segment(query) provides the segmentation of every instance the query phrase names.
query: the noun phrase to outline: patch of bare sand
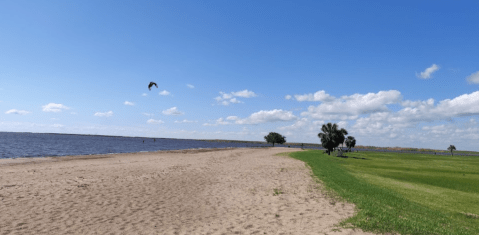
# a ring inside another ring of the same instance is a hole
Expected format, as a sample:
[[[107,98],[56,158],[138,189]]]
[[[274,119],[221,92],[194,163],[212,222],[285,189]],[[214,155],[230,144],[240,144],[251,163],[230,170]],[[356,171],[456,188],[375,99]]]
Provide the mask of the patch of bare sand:
[[[332,231],[338,222],[354,214],[354,205],[342,203],[332,204],[330,199],[323,195],[304,162],[284,156],[274,156],[278,153],[299,150],[286,148],[269,148],[265,149],[242,149],[177,151],[65,157],[34,159],[5,159],[0,161],[0,234],[370,234],[358,230],[344,229]]]

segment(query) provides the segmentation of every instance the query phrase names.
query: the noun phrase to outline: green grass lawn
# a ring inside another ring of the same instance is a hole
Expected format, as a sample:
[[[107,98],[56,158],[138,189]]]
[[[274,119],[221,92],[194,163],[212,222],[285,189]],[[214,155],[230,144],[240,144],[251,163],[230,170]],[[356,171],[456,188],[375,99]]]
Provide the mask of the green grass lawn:
[[[350,225],[369,231],[380,233],[420,234],[479,234],[479,157],[443,156],[435,155],[377,152],[369,152],[347,153],[348,158],[339,158],[333,153],[329,156],[318,150],[310,150],[290,153],[291,157],[304,161],[312,168],[313,174],[321,180],[328,191],[356,205],[358,212],[355,216],[342,222],[342,226]]]

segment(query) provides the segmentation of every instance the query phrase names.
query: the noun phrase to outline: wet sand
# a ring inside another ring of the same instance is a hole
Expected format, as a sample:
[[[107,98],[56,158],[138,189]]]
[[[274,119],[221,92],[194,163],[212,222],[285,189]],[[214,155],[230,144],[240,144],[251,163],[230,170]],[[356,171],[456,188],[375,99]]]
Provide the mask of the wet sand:
[[[141,153],[21,159],[0,159],[0,234],[370,234],[359,230],[343,229],[332,231],[337,223],[354,214],[354,205],[340,202],[336,203],[321,192],[319,184],[312,178],[310,169],[301,161],[285,156],[274,156],[278,153],[297,151],[301,149],[277,148],[241,149],[168,151]]]

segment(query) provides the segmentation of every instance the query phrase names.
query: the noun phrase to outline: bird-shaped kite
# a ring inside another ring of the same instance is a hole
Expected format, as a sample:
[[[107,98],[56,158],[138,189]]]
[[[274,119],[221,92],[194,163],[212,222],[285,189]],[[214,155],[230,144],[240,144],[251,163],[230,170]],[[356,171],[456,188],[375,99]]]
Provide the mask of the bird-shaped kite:
[[[154,82],[150,82],[148,86],[148,89],[151,90],[151,88],[153,85],[157,87],[158,88],[157,84]]]

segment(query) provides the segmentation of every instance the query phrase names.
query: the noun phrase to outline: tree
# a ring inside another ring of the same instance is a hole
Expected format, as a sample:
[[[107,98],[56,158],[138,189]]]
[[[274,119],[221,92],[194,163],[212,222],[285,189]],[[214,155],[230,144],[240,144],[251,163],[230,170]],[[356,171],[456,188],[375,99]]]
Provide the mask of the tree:
[[[447,150],[451,151],[451,155],[453,156],[453,150],[456,150],[456,147],[454,145],[450,145],[447,149]]]
[[[354,147],[355,147],[356,141],[354,137],[350,136],[348,136],[345,143],[346,143],[347,148],[348,146],[348,151],[351,152],[351,148]]]
[[[348,133],[344,128],[341,128],[337,133],[337,137],[336,142],[338,143],[338,147],[340,143],[341,144],[341,148],[340,150],[342,151],[343,144],[345,140],[345,135],[349,134]]]
[[[268,143],[272,143],[274,148],[274,144],[276,143],[283,144],[287,141],[285,139],[286,137],[279,134],[275,132],[271,132],[266,136],[264,138],[267,142]]]
[[[329,154],[330,156],[330,152],[339,145],[338,138],[339,132],[337,124],[327,123],[328,124],[323,124],[321,129],[323,133],[319,133],[318,136],[321,139],[322,147],[327,149],[328,156]]]

